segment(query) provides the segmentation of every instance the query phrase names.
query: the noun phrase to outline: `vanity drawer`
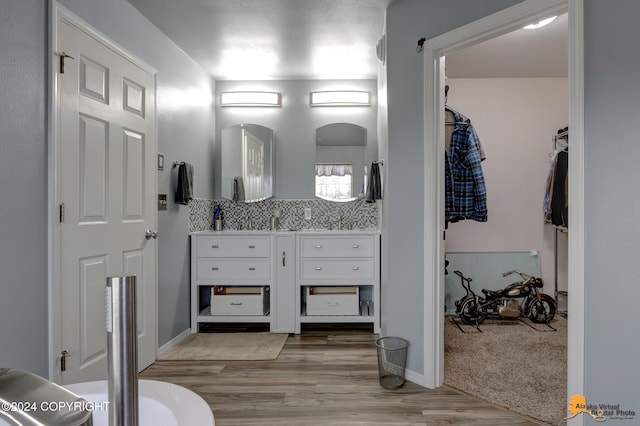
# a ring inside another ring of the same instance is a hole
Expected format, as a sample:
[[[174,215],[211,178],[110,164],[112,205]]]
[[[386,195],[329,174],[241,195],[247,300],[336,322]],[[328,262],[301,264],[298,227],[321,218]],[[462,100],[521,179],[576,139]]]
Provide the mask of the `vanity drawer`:
[[[325,315],[344,315],[353,316],[359,314],[359,289],[356,285],[352,287],[307,287],[304,294],[306,302],[306,314],[310,316]]]
[[[374,280],[374,263],[373,259],[336,259],[332,260],[316,259],[309,259],[301,261],[301,279],[305,280],[316,279],[322,280],[325,279],[339,279]]]
[[[373,257],[374,253],[374,244],[373,237],[369,236],[341,236],[321,237],[303,236],[301,239],[301,249],[302,257]]]
[[[198,252],[198,257],[220,257],[224,258],[245,257],[268,257],[269,253],[270,241],[268,236],[263,237],[259,236],[235,237],[212,236],[210,237],[199,237],[197,246]]]
[[[261,280],[265,281],[269,280],[270,272],[270,263],[268,260],[248,259],[205,259],[199,258],[197,264],[197,276],[198,280],[217,280],[221,279],[254,280]]]
[[[270,294],[269,287],[236,287],[214,286],[211,290],[211,315],[257,315],[262,316],[269,313],[269,308]]]

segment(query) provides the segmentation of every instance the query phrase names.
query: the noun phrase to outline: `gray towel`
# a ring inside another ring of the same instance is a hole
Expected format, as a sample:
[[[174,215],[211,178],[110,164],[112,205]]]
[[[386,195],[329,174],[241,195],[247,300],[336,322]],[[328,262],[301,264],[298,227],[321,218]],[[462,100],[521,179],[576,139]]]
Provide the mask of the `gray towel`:
[[[175,196],[175,202],[178,204],[188,205],[190,200],[193,199],[193,178],[194,172],[193,167],[190,163],[183,163],[179,165],[178,174],[177,186]]]
[[[365,199],[366,203],[372,203],[378,200],[382,199],[382,179],[379,164],[375,162],[371,163],[371,167],[367,182],[367,189]]]
[[[234,177],[233,182],[233,190],[232,197],[233,201],[244,201],[245,199],[244,186],[242,177]]]

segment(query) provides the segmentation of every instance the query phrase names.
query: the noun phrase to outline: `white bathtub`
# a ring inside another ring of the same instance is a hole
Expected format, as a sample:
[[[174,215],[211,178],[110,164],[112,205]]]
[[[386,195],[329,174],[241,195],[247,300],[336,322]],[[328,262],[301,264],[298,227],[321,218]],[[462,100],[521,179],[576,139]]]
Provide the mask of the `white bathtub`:
[[[139,393],[139,426],[155,426],[159,425],[168,426],[192,425],[197,426],[214,426],[215,422],[211,409],[205,400],[195,393],[181,386],[165,382],[140,379],[138,383]],[[78,395],[93,404],[93,426],[108,426],[108,405],[103,404],[108,398],[107,381],[95,381],[67,385],[63,387]],[[105,406],[103,410],[100,405]]]

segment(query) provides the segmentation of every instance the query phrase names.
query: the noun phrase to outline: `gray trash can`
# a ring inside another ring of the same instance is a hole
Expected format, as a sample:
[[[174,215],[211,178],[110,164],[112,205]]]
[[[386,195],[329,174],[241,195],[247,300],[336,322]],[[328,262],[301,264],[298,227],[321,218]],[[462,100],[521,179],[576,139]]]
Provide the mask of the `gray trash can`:
[[[376,340],[377,353],[378,357],[379,381],[381,386],[388,389],[394,389],[404,385],[404,380],[407,352],[409,342],[403,338],[397,337],[383,337]]]

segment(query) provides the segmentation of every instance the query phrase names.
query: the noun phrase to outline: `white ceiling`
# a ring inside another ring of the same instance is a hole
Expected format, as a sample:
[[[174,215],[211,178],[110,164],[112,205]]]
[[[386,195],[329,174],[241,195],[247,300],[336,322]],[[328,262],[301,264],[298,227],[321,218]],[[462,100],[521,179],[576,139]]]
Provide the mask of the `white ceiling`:
[[[445,60],[447,78],[485,78],[508,77],[516,78],[529,77],[568,77],[568,21],[567,14],[563,14],[548,25],[540,29],[530,30],[521,29],[467,48],[448,54]]]
[[[128,0],[135,7],[215,78],[220,80],[275,79],[349,79],[376,78],[378,61],[374,49],[383,32],[385,9],[394,0]]]
[[[376,79],[378,67],[375,47],[383,32],[385,10],[393,0],[127,0],[206,70],[217,80],[322,79]],[[446,59],[447,76],[451,78],[474,77],[559,77],[567,75],[567,22],[565,15],[541,30],[520,30],[448,55]],[[416,43],[422,35],[416,33]]]

